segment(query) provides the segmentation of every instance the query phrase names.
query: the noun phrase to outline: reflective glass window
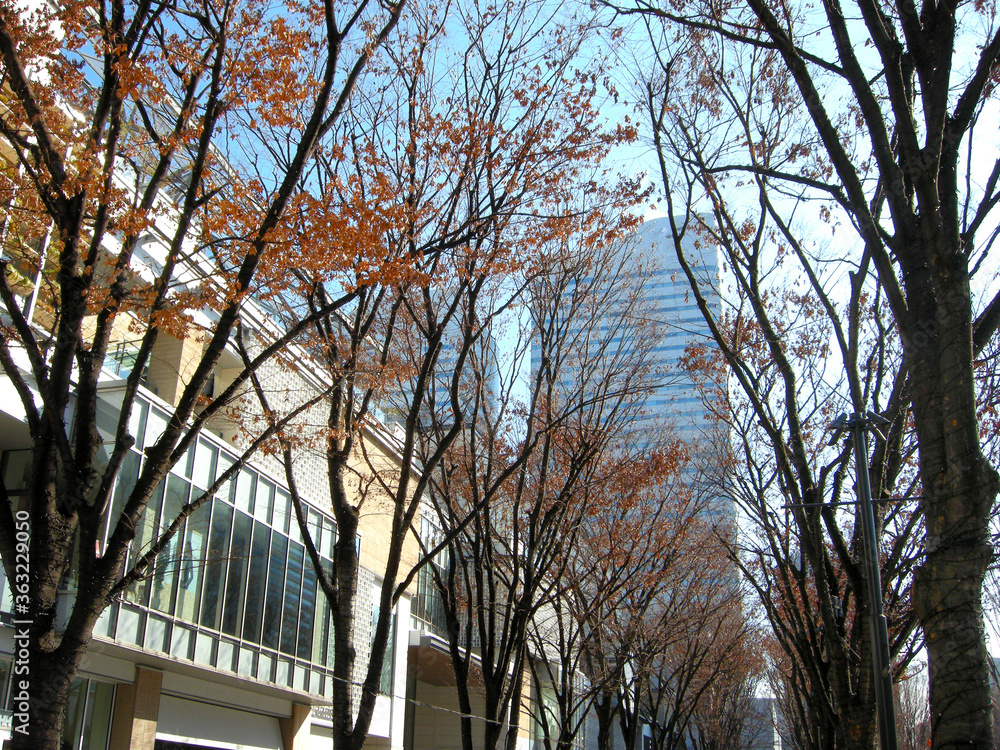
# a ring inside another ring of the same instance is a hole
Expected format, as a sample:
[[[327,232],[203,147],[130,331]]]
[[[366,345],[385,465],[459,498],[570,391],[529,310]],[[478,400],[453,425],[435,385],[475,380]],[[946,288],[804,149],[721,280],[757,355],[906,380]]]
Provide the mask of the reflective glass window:
[[[106,534],[112,532],[119,520],[126,500],[136,485],[140,467],[140,455],[134,451],[128,451],[123,460],[118,476],[112,498],[111,508],[106,522],[107,526]]]
[[[156,558],[150,602],[150,606],[159,611],[169,614],[173,612],[173,600],[180,560],[180,552],[183,540],[181,533],[176,533]],[[188,482],[175,475],[169,475],[167,480],[159,531],[163,532],[176,520],[183,506],[187,503],[190,486]]]
[[[201,624],[212,629],[219,629],[221,618],[222,592],[229,555],[229,542],[233,511],[230,506],[222,503],[214,503],[208,549],[206,556],[204,593],[201,610]]]
[[[307,559],[304,566],[302,591],[300,605],[301,609],[299,621],[297,657],[308,660],[312,658],[312,646],[314,635],[314,619],[316,611],[317,577],[311,561]]]
[[[393,689],[394,664],[395,654],[395,614],[390,617],[389,633],[389,637],[386,648],[381,674],[380,686],[379,690],[382,695],[392,695]],[[374,637],[375,624],[377,621],[380,608],[376,605],[373,616],[373,623],[372,632]]]
[[[218,457],[217,465],[216,480],[220,477],[233,466],[236,461],[234,457],[227,453],[223,452]],[[226,501],[231,501],[235,483],[231,478],[223,484],[218,490],[217,497]]]
[[[297,515],[293,502],[290,498],[288,511],[289,517],[289,522],[287,534],[291,540],[298,543],[302,543],[302,538]],[[308,524],[308,509],[303,507],[303,512],[306,513],[306,520]]]
[[[253,538],[250,552],[249,569],[243,631],[243,639],[256,643],[260,643],[266,585],[269,546],[271,532],[269,528],[259,521],[255,521],[253,528]]]
[[[197,509],[187,518],[182,550],[178,570],[177,595],[175,613],[177,617],[192,623],[197,622],[199,599],[205,575],[205,556],[209,530],[210,504],[205,504]]]
[[[249,513],[253,512],[254,499],[257,477],[256,473],[243,467],[239,472],[235,495],[235,504],[237,509]]]
[[[146,402],[137,400],[133,405],[130,417],[128,430],[130,435],[136,440],[135,449],[142,449],[144,441],[145,428],[149,406]]]
[[[269,564],[263,622],[262,645],[274,649],[278,649],[283,603],[283,596],[285,585],[285,572],[288,542],[286,537],[275,533],[273,536]]]
[[[121,417],[121,405],[113,401],[108,401],[102,398],[98,398],[96,406],[95,421],[98,431],[106,444],[110,446],[115,440],[115,436],[118,432],[118,421]]]
[[[63,725],[60,746],[67,750],[77,747],[83,726],[87,681],[78,678],[73,680],[70,690],[66,712]]]
[[[321,555],[324,548],[322,517],[318,511],[309,508],[307,516],[308,520],[307,528],[314,544]]]
[[[11,670],[11,662],[0,660],[0,707],[5,707],[10,710],[8,691],[10,682]]]
[[[317,583],[317,616],[313,628],[312,659],[317,663],[325,665],[327,661],[327,640],[329,636],[330,618],[330,610],[329,601]]]
[[[244,513],[237,511],[235,515],[230,550],[230,557],[221,630],[229,635],[238,635],[241,627],[251,541],[252,519]]]
[[[300,610],[300,591],[302,579],[304,556],[304,550],[301,544],[290,542],[288,552],[285,594],[282,621],[282,628],[279,649],[286,654],[294,655],[296,651],[297,639],[298,617]]]
[[[204,440],[200,440],[195,458],[192,476],[195,485],[203,489],[206,489],[214,482],[216,465],[219,453],[218,448]]]
[[[196,454],[196,444],[188,446],[184,453],[172,468],[172,471],[185,477],[190,478],[192,474],[195,452]]]
[[[155,444],[161,437],[168,423],[168,417],[166,413],[154,407],[150,409],[147,418],[145,433],[146,439],[143,446],[149,446]]]
[[[287,534],[292,513],[290,496],[288,492],[279,488],[276,493],[272,526],[275,528]]]
[[[165,485],[161,484],[153,491],[152,496],[138,522],[135,537],[132,543],[132,551],[129,562],[130,566],[135,563],[137,559],[149,549],[151,543],[157,537],[160,512]],[[147,604],[149,598],[150,578],[146,576],[133,585],[126,594],[126,598],[130,601],[142,604]]]
[[[334,557],[334,549],[336,542],[336,526],[332,520],[324,516],[322,521],[324,532],[323,536],[324,540],[324,548],[320,553],[331,559]]]
[[[262,477],[258,477],[256,496],[254,507],[254,514],[255,518],[268,523],[272,522],[275,488],[273,483]]]

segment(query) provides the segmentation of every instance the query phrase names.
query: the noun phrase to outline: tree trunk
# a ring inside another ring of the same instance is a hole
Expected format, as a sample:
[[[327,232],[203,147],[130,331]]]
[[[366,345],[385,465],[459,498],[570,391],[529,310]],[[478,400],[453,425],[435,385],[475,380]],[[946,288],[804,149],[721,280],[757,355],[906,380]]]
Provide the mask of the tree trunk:
[[[993,747],[989,689],[988,656],[984,639],[981,593],[986,569],[993,552],[989,539],[989,516],[998,490],[997,474],[982,454],[979,441],[972,353],[971,300],[967,265],[960,252],[951,252],[932,236],[923,237],[928,256],[914,251],[913,258],[928,260],[922,266],[903,267],[910,310],[929,312],[926,317],[913,316],[901,324],[906,355],[912,360],[912,401],[920,449],[920,468],[923,482],[921,508],[926,524],[925,560],[915,573],[912,591],[915,610],[925,634],[929,664],[932,740],[934,749],[973,748],[986,750]]]
[[[613,743],[611,735],[611,731],[613,723],[613,696],[609,690],[602,690],[602,695],[594,701],[594,708],[598,724],[597,750],[613,750]]]
[[[68,625],[57,648],[47,649],[39,644],[52,641],[52,631],[38,632],[39,625],[20,625],[15,619],[15,660],[12,671],[12,707],[14,712],[11,750],[58,750],[62,745],[61,738],[64,715],[67,709],[71,688],[87,649],[93,629],[101,612],[95,607],[87,607],[89,614],[75,616]],[[29,668],[24,674],[19,673],[20,654],[27,654]]]
[[[78,666],[78,660],[62,659],[59,653],[44,653],[32,648],[30,673],[26,680],[15,673],[11,684],[17,691],[14,696],[19,695],[22,687],[27,684],[29,697],[28,717],[19,716],[20,704],[15,698],[13,728],[11,746],[12,750],[58,750],[60,746],[62,719],[68,703],[70,689]]]
[[[353,630],[356,614],[355,607],[358,579],[358,567],[357,538],[358,516],[347,503],[335,507],[338,525],[334,556],[337,600],[331,604],[335,637],[332,694],[332,733],[336,750],[351,750],[353,733],[351,699],[356,653]],[[336,489],[342,489],[344,468],[340,463],[335,471]],[[330,487],[335,488],[333,480]]]

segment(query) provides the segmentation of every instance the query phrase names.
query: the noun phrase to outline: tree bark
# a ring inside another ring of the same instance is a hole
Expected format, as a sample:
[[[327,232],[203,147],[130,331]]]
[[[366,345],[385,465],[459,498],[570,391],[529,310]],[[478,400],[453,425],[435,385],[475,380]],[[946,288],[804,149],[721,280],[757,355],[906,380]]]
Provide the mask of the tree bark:
[[[906,354],[912,361],[912,404],[920,446],[920,464],[923,487],[921,506],[926,525],[925,560],[916,571],[912,589],[914,606],[926,638],[929,668],[932,740],[934,748],[993,748],[993,736],[989,689],[989,661],[985,643],[981,593],[986,570],[994,552],[989,537],[989,517],[998,489],[997,473],[983,455],[979,441],[972,353],[971,299],[967,266],[961,255],[925,233],[928,251],[926,266],[904,261],[904,279],[912,316],[901,322]],[[906,258],[924,259],[923,251],[915,250]]]

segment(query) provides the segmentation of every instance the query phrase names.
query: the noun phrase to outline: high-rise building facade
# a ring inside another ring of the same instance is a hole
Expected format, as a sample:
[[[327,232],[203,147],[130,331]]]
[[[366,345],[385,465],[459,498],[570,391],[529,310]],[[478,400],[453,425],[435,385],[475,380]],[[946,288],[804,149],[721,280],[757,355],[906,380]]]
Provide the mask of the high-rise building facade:
[[[647,222],[600,263],[596,263],[582,283],[589,285],[588,293],[600,297],[609,293],[617,300],[601,302],[606,306],[601,321],[581,321],[576,327],[597,325],[595,333],[588,338],[587,347],[599,347],[600,354],[588,353],[581,360],[586,362],[563,375],[568,390],[574,386],[570,381],[600,378],[619,378],[622,393],[627,387],[640,394],[627,428],[619,431],[620,448],[630,451],[648,449],[665,439],[680,441],[689,458],[681,470],[681,482],[705,500],[706,511],[724,523],[733,520],[733,503],[726,495],[719,457],[728,438],[723,425],[712,416],[711,402],[725,385],[688,366],[691,361],[711,355],[715,342],[677,254],[671,219],[659,218]],[[719,314],[721,306],[718,254],[714,244],[701,237],[690,223],[680,241],[684,257],[712,314]],[[532,366],[538,367],[539,353],[532,351]],[[634,369],[641,366],[641,386]]]
[[[709,418],[704,389],[684,366],[684,357],[696,346],[714,346],[709,329],[677,256],[670,218],[659,218],[648,222],[628,241],[632,246],[630,256],[643,265],[641,286],[647,314],[654,320],[659,337],[652,358],[658,383],[653,394],[647,400],[641,422],[660,422],[674,431],[675,435],[691,448],[717,438],[718,426]],[[693,228],[689,228],[681,240],[685,258],[699,282],[701,292],[713,312],[719,308],[718,278],[719,270],[717,255],[713,245],[698,238]]]

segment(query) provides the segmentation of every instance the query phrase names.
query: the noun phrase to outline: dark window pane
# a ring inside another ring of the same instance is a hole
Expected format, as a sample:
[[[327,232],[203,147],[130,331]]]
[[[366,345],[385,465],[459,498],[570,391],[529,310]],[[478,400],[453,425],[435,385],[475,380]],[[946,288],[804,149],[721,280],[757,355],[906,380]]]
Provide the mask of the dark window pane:
[[[254,522],[253,538],[250,555],[248,580],[243,632],[243,639],[260,644],[261,626],[263,615],[270,534],[270,528],[259,522]]]
[[[194,511],[187,520],[183,548],[180,561],[175,616],[191,623],[197,622],[198,605],[206,570],[205,566],[211,504],[206,504]]]
[[[132,543],[129,559],[130,566],[136,562],[138,558],[148,550],[152,541],[156,538],[163,495],[164,486],[162,482],[154,491],[145,511],[139,519],[135,536]],[[131,587],[126,594],[127,600],[134,603],[147,604],[149,596],[149,578],[145,577]]]
[[[307,560],[304,567],[300,618],[299,623],[297,656],[303,659],[312,660],[312,650],[314,619],[316,608],[316,600],[317,580],[315,572],[311,562]]]
[[[226,589],[222,628],[223,632],[232,635],[238,635],[242,620],[252,528],[252,517],[238,511],[234,519],[229,568]]]
[[[201,624],[208,628],[219,629],[222,596],[222,583],[225,579],[225,574],[228,560],[230,531],[232,521],[233,509],[224,503],[214,503],[209,546],[206,557],[204,593],[201,614]]]
[[[284,587],[284,578],[287,556],[288,539],[276,533],[274,534],[269,564],[263,625],[262,645],[275,650],[278,646],[282,611]]]
[[[300,594],[304,557],[304,549],[301,544],[290,542],[289,547],[283,615],[282,630],[279,649],[286,654],[294,655],[296,651],[297,638],[298,616],[300,609]]]
[[[178,532],[156,558],[150,604],[151,607],[165,613],[171,614],[173,610],[173,600],[177,577],[182,539],[182,535]],[[167,480],[162,513],[158,533],[162,533],[175,521],[183,506],[187,503],[190,486],[188,482],[174,475],[170,475]]]
[[[10,673],[11,663],[6,661],[0,661],[0,707],[5,707],[7,711],[11,708],[8,701],[8,689],[10,681]]]

